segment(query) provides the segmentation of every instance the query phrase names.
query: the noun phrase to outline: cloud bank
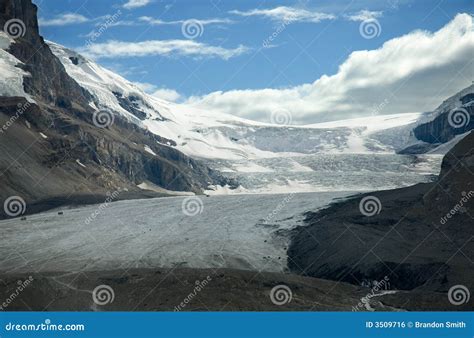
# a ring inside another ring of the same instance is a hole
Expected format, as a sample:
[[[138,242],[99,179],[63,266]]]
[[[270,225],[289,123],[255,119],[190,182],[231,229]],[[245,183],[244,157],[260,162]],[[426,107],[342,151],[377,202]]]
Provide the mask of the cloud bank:
[[[204,96],[190,97],[186,103],[205,109],[211,109],[251,119],[269,122],[271,112],[282,109],[291,112],[294,123],[310,123],[362,116],[428,111],[434,108],[450,95],[469,85],[474,78],[474,30],[473,18],[467,14],[458,14],[454,19],[437,32],[417,31],[386,41],[379,49],[355,51],[341,64],[336,74],[323,76],[314,82],[284,89],[238,90],[214,92]]]

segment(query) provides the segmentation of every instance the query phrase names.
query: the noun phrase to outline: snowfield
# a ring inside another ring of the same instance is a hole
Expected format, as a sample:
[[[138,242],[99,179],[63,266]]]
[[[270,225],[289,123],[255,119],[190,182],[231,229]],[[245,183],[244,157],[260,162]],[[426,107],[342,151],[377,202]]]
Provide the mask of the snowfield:
[[[207,111],[187,105],[168,102],[152,96],[144,92],[134,84],[77,53],[53,42],[48,42],[49,46],[65,67],[67,73],[94,96],[93,106],[97,109],[108,109],[143,128],[163,137],[175,141],[177,149],[194,158],[237,160],[270,158],[302,154],[327,153],[393,153],[396,149],[414,141],[411,131],[422,115],[418,113],[383,116],[373,116],[342,121],[301,126],[289,125],[279,125],[248,120],[219,112]],[[137,116],[123,105],[123,99],[129,100],[143,116]]]
[[[0,81],[0,96],[16,96],[25,97],[30,102],[34,102],[30,95],[25,92],[23,88],[23,77],[31,74],[16,66],[22,65],[22,62],[7,51],[11,44],[15,41],[4,32],[0,30],[0,72],[2,77],[2,81]]]
[[[0,272],[81,271],[123,269],[135,267],[175,267],[212,268],[223,267],[263,271],[285,271],[287,264],[286,248],[289,240],[289,230],[302,224],[302,212],[317,209],[326,205],[334,198],[349,195],[347,192],[330,193],[288,194],[200,197],[180,197],[122,201],[99,205],[64,210],[64,216],[55,211],[29,216],[23,221],[19,218],[1,221]]]

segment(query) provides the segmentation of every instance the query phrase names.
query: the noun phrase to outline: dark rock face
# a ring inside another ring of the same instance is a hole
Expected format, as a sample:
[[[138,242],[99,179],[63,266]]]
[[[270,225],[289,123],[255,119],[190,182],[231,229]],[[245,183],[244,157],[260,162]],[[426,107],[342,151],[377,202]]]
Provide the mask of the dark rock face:
[[[308,213],[306,219],[307,227],[296,229],[288,252],[290,269],[294,272],[305,275],[359,284],[365,281],[379,281],[388,276],[392,289],[420,289],[446,292],[452,285],[459,284],[465,285],[472,289],[474,274],[473,264],[474,258],[474,133],[471,132],[445,156],[438,181],[406,188],[360,195],[335,204],[324,210]],[[379,213],[369,217],[361,213],[360,206],[362,198],[371,196],[380,201]]]
[[[4,23],[13,18],[21,20],[25,25],[25,36],[16,38],[9,51],[18,59],[25,64],[21,67],[31,75],[31,77],[24,77],[24,83],[25,91],[31,94],[35,97],[40,97],[44,102],[49,103],[63,107],[71,107],[75,101],[79,104],[85,106],[90,100],[90,95],[84,90],[72,79],[68,76],[59,60],[54,56],[49,48],[39,34],[37,20],[37,7],[28,0],[0,0],[0,27],[4,27]]]
[[[24,89],[37,103],[29,103],[22,97],[0,97],[0,126],[5,125],[10,127],[0,131],[0,186],[0,202],[13,195],[21,196],[29,204],[36,204],[40,201],[60,196],[73,196],[78,194],[101,195],[116,190],[128,191],[136,196],[150,197],[150,193],[137,188],[137,184],[148,181],[168,190],[201,192],[210,184],[225,184],[229,182],[203,164],[188,157],[171,147],[175,143],[144,130],[115,114],[113,124],[104,128],[97,127],[93,122],[95,112],[90,106],[93,97],[72,79],[38,33],[37,8],[30,0],[0,0],[0,27],[11,19],[20,19],[26,26],[25,35],[17,38],[8,51],[24,63],[22,67],[32,75],[24,78]],[[133,110],[133,98],[127,98],[126,102],[132,113],[138,113]],[[145,144],[157,155],[145,151]]]
[[[463,124],[456,128],[450,122],[450,112],[446,111],[436,117],[433,121],[420,125],[414,129],[414,133],[417,139],[432,144],[438,144],[447,142],[456,136],[471,130],[474,129],[474,106],[466,106],[462,108],[469,114],[469,123]]]

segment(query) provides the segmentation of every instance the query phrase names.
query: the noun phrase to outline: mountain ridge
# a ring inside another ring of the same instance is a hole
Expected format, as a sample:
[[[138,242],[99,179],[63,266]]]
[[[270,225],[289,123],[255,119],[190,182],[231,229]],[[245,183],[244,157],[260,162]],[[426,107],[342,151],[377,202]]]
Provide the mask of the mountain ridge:
[[[91,95],[67,74],[61,62],[55,56],[39,34],[37,22],[37,7],[29,0],[0,0],[0,24],[2,28],[10,20],[21,20],[24,24],[24,29],[19,36],[13,37],[4,32],[0,32],[1,56],[12,55],[24,73],[12,73],[19,78],[11,79],[17,87],[16,93],[26,92],[25,97],[11,96],[2,96],[0,101],[1,147],[3,155],[0,159],[0,183],[3,188],[0,194],[2,201],[14,195],[22,198],[29,205],[60,196],[78,196],[91,195],[104,196],[114,191],[121,191],[120,198],[132,195],[138,197],[162,196],[142,189],[137,186],[147,181],[169,190],[201,193],[210,184],[227,184],[231,182],[203,164],[166,145],[168,140],[139,128],[120,116],[114,116],[90,106]],[[10,62],[3,67],[13,67]],[[2,210],[0,217],[6,217]]]

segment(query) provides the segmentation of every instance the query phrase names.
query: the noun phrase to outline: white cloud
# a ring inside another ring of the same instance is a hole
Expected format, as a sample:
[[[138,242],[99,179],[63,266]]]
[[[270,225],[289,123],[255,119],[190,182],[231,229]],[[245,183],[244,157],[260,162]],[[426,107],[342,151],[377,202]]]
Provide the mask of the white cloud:
[[[158,87],[155,85],[150,83],[144,82],[133,82],[133,84],[142,90],[147,93],[151,93],[156,90],[157,90]]]
[[[363,21],[376,19],[382,16],[384,12],[380,11],[376,11],[362,10],[361,11],[349,15],[345,15],[345,18],[351,21]]]
[[[169,101],[175,102],[180,99],[181,95],[176,91],[171,89],[162,88],[155,91],[150,95],[152,95],[156,97],[164,100]]]
[[[66,13],[59,15],[52,19],[40,19],[39,22],[40,26],[62,26],[66,25],[82,23],[90,21],[89,20],[89,19],[82,15],[74,13]]]
[[[152,25],[171,25],[182,24],[188,21],[193,21],[198,23],[202,25],[217,24],[229,24],[234,23],[234,21],[227,18],[223,18],[201,19],[195,19],[183,20],[169,21],[165,21],[147,16],[143,16],[138,19],[141,21],[146,22]]]
[[[474,43],[473,18],[467,14],[459,14],[452,21],[435,33],[424,31],[415,31],[403,36],[387,41],[378,49],[369,51],[365,50],[353,52],[339,68],[336,74],[323,76],[314,82],[285,89],[238,90],[214,92],[201,97],[191,97],[186,102],[206,109],[210,109],[268,122],[272,110],[285,109],[291,112],[295,123],[309,123],[376,114],[388,114],[427,111],[433,109],[449,96],[470,84],[474,76]]]
[[[176,90],[165,88],[158,88],[156,85],[144,82],[134,82],[134,86],[135,85],[144,91],[158,98],[168,101],[175,102],[181,98],[181,96]]]
[[[155,55],[169,56],[176,55],[181,55],[195,57],[217,57],[225,60],[242,54],[247,52],[248,48],[241,45],[233,49],[228,49],[218,46],[214,46],[192,40],[153,40],[137,42],[129,42],[112,40],[104,43],[97,43],[91,44],[81,49],[82,53],[92,58],[106,58],[129,57],[137,57]]]
[[[124,7],[122,8],[128,9],[132,9],[142,7],[148,5],[150,2],[150,0],[130,0],[122,6]]]
[[[333,14],[329,14],[320,12],[311,11],[301,8],[282,6],[270,9],[253,9],[248,11],[244,11],[234,10],[229,12],[229,13],[242,16],[261,16],[266,17],[272,20],[282,22],[310,22],[315,23],[319,22],[323,20],[333,19],[337,18]]]

